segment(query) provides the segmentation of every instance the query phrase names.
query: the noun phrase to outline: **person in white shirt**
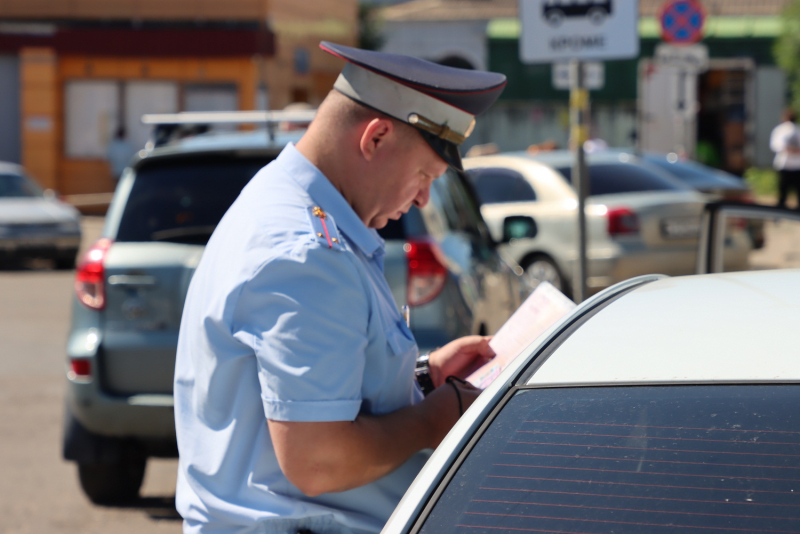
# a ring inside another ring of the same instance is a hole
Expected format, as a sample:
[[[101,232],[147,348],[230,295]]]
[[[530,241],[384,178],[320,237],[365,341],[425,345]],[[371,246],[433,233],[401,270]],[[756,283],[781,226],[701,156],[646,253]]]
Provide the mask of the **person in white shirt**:
[[[798,199],[798,209],[800,209],[800,130],[795,122],[797,117],[794,109],[788,108],[782,114],[782,122],[772,130],[770,141],[770,149],[776,153],[774,161],[774,167],[779,173],[779,192],[778,207],[785,208],[789,190],[793,189]]]

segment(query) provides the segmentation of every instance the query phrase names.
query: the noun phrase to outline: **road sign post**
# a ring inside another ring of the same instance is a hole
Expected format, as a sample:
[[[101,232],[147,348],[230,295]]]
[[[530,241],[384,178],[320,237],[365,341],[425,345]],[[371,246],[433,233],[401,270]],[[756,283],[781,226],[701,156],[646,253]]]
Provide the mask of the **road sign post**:
[[[537,63],[570,62],[570,116],[571,120],[570,141],[575,153],[572,180],[578,203],[577,211],[578,247],[574,269],[573,294],[574,300],[580,304],[587,295],[587,243],[585,205],[590,187],[583,144],[588,139],[589,123],[589,95],[584,76],[584,60],[600,60],[625,59],[637,56],[639,52],[638,21],[638,2],[630,0],[520,0],[519,9],[522,28],[520,43],[520,57],[523,63]]]
[[[587,292],[587,246],[585,205],[588,194],[589,177],[586,166],[584,144],[588,138],[589,124],[589,92],[585,85],[585,74],[584,63],[579,60],[571,60],[570,65],[570,120],[571,126],[570,139],[575,151],[575,159],[573,164],[572,175],[573,186],[577,194],[578,201],[577,206],[579,243],[578,256],[574,272],[573,291],[576,301],[580,302],[585,299]]]
[[[660,11],[661,35],[664,42],[657,46],[655,58],[658,65],[676,68],[675,91],[676,99],[675,103],[674,126],[677,136],[676,152],[693,155],[694,150],[689,141],[690,135],[687,129],[696,111],[695,97],[687,94],[687,86],[689,78],[708,69],[708,50],[706,46],[697,43],[702,39],[706,15],[702,4],[695,0],[671,0],[664,3]]]
[[[590,90],[599,90],[603,88],[605,84],[605,63],[593,61],[594,62],[582,62],[583,78],[584,87]],[[552,65],[552,83],[554,88],[561,90],[571,90],[571,62],[559,62]]]

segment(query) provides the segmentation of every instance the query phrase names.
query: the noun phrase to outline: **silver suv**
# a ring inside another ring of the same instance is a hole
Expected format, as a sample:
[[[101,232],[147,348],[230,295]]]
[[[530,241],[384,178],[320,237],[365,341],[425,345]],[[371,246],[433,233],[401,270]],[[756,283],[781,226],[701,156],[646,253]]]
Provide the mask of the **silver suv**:
[[[88,497],[96,503],[123,502],[137,497],[148,457],[176,456],[172,390],[175,356],[181,315],[188,286],[206,244],[217,223],[251,177],[274,158],[288,142],[298,140],[302,132],[281,135],[267,131],[208,133],[164,143],[179,130],[157,132],[163,145],[142,154],[122,177],[107,215],[103,237],[88,250],[77,268],[71,330],[67,347],[67,394],[63,456],[77,463],[81,485]],[[434,348],[455,337],[472,333],[494,333],[531,290],[518,266],[499,257],[464,177],[449,171],[434,184],[431,203],[423,210],[413,210],[381,231],[388,243],[384,269],[397,301],[411,306],[411,324],[421,347]]]

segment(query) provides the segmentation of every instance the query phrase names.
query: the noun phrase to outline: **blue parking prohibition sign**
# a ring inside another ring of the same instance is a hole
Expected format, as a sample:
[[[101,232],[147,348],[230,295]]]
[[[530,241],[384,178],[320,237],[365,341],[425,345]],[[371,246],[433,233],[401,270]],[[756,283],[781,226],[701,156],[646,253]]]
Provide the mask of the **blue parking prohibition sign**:
[[[663,5],[660,15],[660,19],[662,31],[662,40],[669,43],[678,44],[690,44],[702,40],[705,12],[701,4],[695,0],[674,0]]]

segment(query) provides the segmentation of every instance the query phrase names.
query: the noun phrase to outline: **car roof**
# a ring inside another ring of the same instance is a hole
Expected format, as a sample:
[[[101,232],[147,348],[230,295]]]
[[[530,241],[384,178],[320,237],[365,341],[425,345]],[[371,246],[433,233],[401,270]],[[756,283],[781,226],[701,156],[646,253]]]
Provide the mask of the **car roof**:
[[[141,151],[139,155],[140,159],[163,156],[172,156],[185,153],[193,153],[238,150],[252,151],[271,150],[279,151],[289,143],[297,143],[306,130],[295,130],[287,132],[276,131],[272,136],[267,129],[258,129],[245,131],[213,131],[176,140],[149,151]]]
[[[25,175],[23,167],[17,164],[9,162],[0,161],[0,173],[6,173],[10,174]]]
[[[800,359],[794,332],[800,321],[800,270],[771,270],[666,278],[640,286],[612,302],[584,323],[558,347],[530,378],[530,385],[564,385],[665,383],[800,381]]]
[[[678,178],[685,181],[698,189],[720,189],[745,191],[750,190],[743,180],[734,175],[689,159],[670,159],[671,154],[646,152],[639,156],[646,162],[666,164],[673,166],[678,170],[684,170],[684,175],[675,174]],[[661,166],[662,169],[667,170],[672,167]]]
[[[574,199],[575,195],[573,189],[563,176],[552,168],[528,157],[519,157],[525,153],[505,153],[464,158],[463,161],[464,169],[468,171],[472,169],[497,167],[515,170],[523,175],[530,182],[534,184],[538,200],[551,200]]]
[[[575,153],[569,150],[561,150],[545,151],[532,154],[525,151],[511,152],[506,153],[506,155],[520,157],[537,161],[543,164],[553,167],[571,167],[575,159]],[[589,165],[595,164],[624,163],[641,161],[632,153],[614,150],[604,150],[586,154],[586,160]]]

